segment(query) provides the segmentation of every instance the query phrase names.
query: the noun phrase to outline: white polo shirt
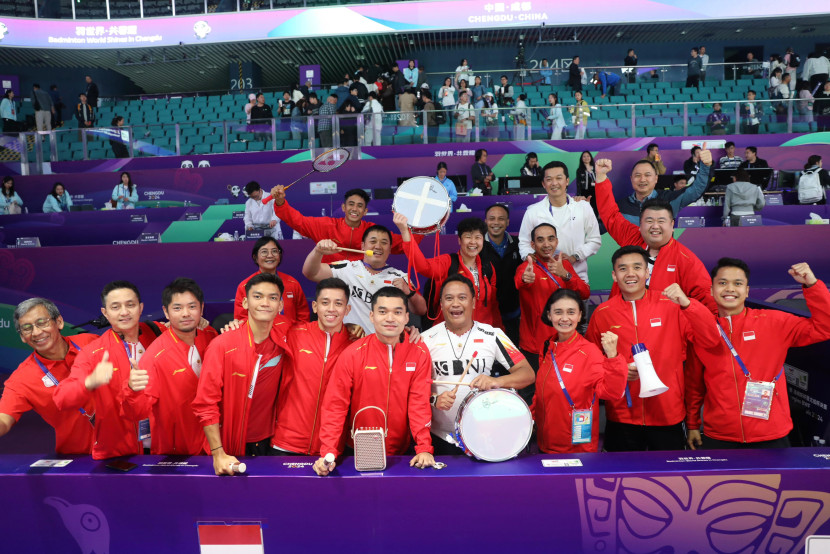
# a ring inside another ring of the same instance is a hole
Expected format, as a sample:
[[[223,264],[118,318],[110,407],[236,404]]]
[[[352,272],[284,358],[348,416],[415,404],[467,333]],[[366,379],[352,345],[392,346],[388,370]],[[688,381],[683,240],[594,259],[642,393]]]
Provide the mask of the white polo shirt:
[[[393,286],[394,279],[401,278],[408,282],[407,275],[403,272],[391,266],[387,266],[381,271],[374,274],[370,272],[365,263],[361,261],[340,261],[329,264],[332,271],[333,276],[342,280],[348,284],[350,291],[349,303],[351,310],[344,319],[344,323],[356,323],[364,329],[367,335],[376,331],[369,317],[371,310],[371,298],[379,289],[388,286]]]

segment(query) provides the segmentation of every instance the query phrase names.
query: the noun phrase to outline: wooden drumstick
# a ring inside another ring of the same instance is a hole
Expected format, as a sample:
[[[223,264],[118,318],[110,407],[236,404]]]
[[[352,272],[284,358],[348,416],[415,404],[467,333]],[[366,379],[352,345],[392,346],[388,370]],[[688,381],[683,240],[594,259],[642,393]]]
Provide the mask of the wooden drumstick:
[[[371,256],[375,254],[374,250],[363,250],[341,247],[337,247],[339,251],[366,254],[364,255]]]
[[[434,379],[433,384],[450,385],[456,385],[456,391],[458,387],[459,386],[470,386],[472,385],[468,382],[463,382],[447,381],[435,380]]]
[[[460,378],[453,391],[453,393],[457,392],[460,385],[463,384],[463,380],[468,372],[472,364],[478,353],[474,351]]]

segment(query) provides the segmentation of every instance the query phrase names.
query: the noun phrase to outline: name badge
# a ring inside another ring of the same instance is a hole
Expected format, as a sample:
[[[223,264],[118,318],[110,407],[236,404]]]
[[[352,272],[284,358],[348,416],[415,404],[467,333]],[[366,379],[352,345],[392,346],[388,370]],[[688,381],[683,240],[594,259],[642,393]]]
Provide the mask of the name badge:
[[[45,387],[51,387],[55,386],[55,384],[48,376],[44,375],[42,378],[42,381]]]
[[[746,341],[755,340],[755,335],[754,331],[746,331],[743,333],[743,337],[744,341]]]
[[[564,364],[563,369],[564,372],[571,373],[573,370],[573,365],[571,364]]]
[[[743,416],[766,420],[768,420],[771,408],[771,404],[775,386],[775,382],[751,381],[751,380],[746,383],[745,396],[741,412]]]
[[[151,437],[150,428],[150,423],[149,419],[144,419],[139,422],[138,427],[138,440],[143,441]]]
[[[408,372],[414,372],[416,369],[416,365],[415,363],[407,362],[405,366],[405,370]]]
[[[583,444],[591,442],[592,434],[592,420],[593,414],[591,409],[584,410],[574,410],[572,413],[572,444]]]
[[[676,270],[676,265],[668,265],[667,267],[667,271],[670,272],[675,272]]]
[[[662,325],[661,320],[660,318],[654,318],[650,319],[650,326],[653,327],[659,327]]]

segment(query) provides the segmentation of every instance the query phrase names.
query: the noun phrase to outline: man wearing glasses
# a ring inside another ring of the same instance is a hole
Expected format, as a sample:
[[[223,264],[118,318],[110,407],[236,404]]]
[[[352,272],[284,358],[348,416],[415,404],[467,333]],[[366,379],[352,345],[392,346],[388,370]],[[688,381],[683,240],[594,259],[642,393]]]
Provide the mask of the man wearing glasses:
[[[33,410],[55,429],[56,441],[55,451],[59,454],[89,454],[92,443],[93,426],[91,418],[94,413],[91,400],[78,410],[59,411],[52,400],[52,394],[58,384],[69,376],[71,367],[82,348],[98,338],[95,334],[81,334],[70,337],[61,337],[64,321],[54,303],[44,298],[32,298],[19,303],[13,314],[15,328],[22,341],[35,351],[24,360],[6,381],[0,404],[0,437],[9,432],[25,411]]]

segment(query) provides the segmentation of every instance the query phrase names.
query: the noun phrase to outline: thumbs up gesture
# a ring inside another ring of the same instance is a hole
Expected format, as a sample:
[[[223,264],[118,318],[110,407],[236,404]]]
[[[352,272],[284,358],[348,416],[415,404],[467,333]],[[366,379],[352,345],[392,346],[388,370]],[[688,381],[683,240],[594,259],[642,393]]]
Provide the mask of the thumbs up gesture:
[[[84,383],[86,388],[91,391],[96,389],[101,386],[109,384],[113,375],[113,366],[109,359],[108,351],[104,351],[102,359],[95,367],[92,372],[86,378]]]
[[[706,149],[702,149],[700,152],[700,159],[703,164],[707,166],[711,166],[713,162],[712,154],[710,150]]]
[[[535,281],[536,277],[533,268],[532,262],[529,260],[526,265],[526,267],[522,275],[522,280],[524,283],[531,284]]]
[[[134,391],[138,392],[145,389],[149,381],[149,376],[147,371],[139,368],[134,359],[130,359],[131,368],[128,382],[128,386]]]

